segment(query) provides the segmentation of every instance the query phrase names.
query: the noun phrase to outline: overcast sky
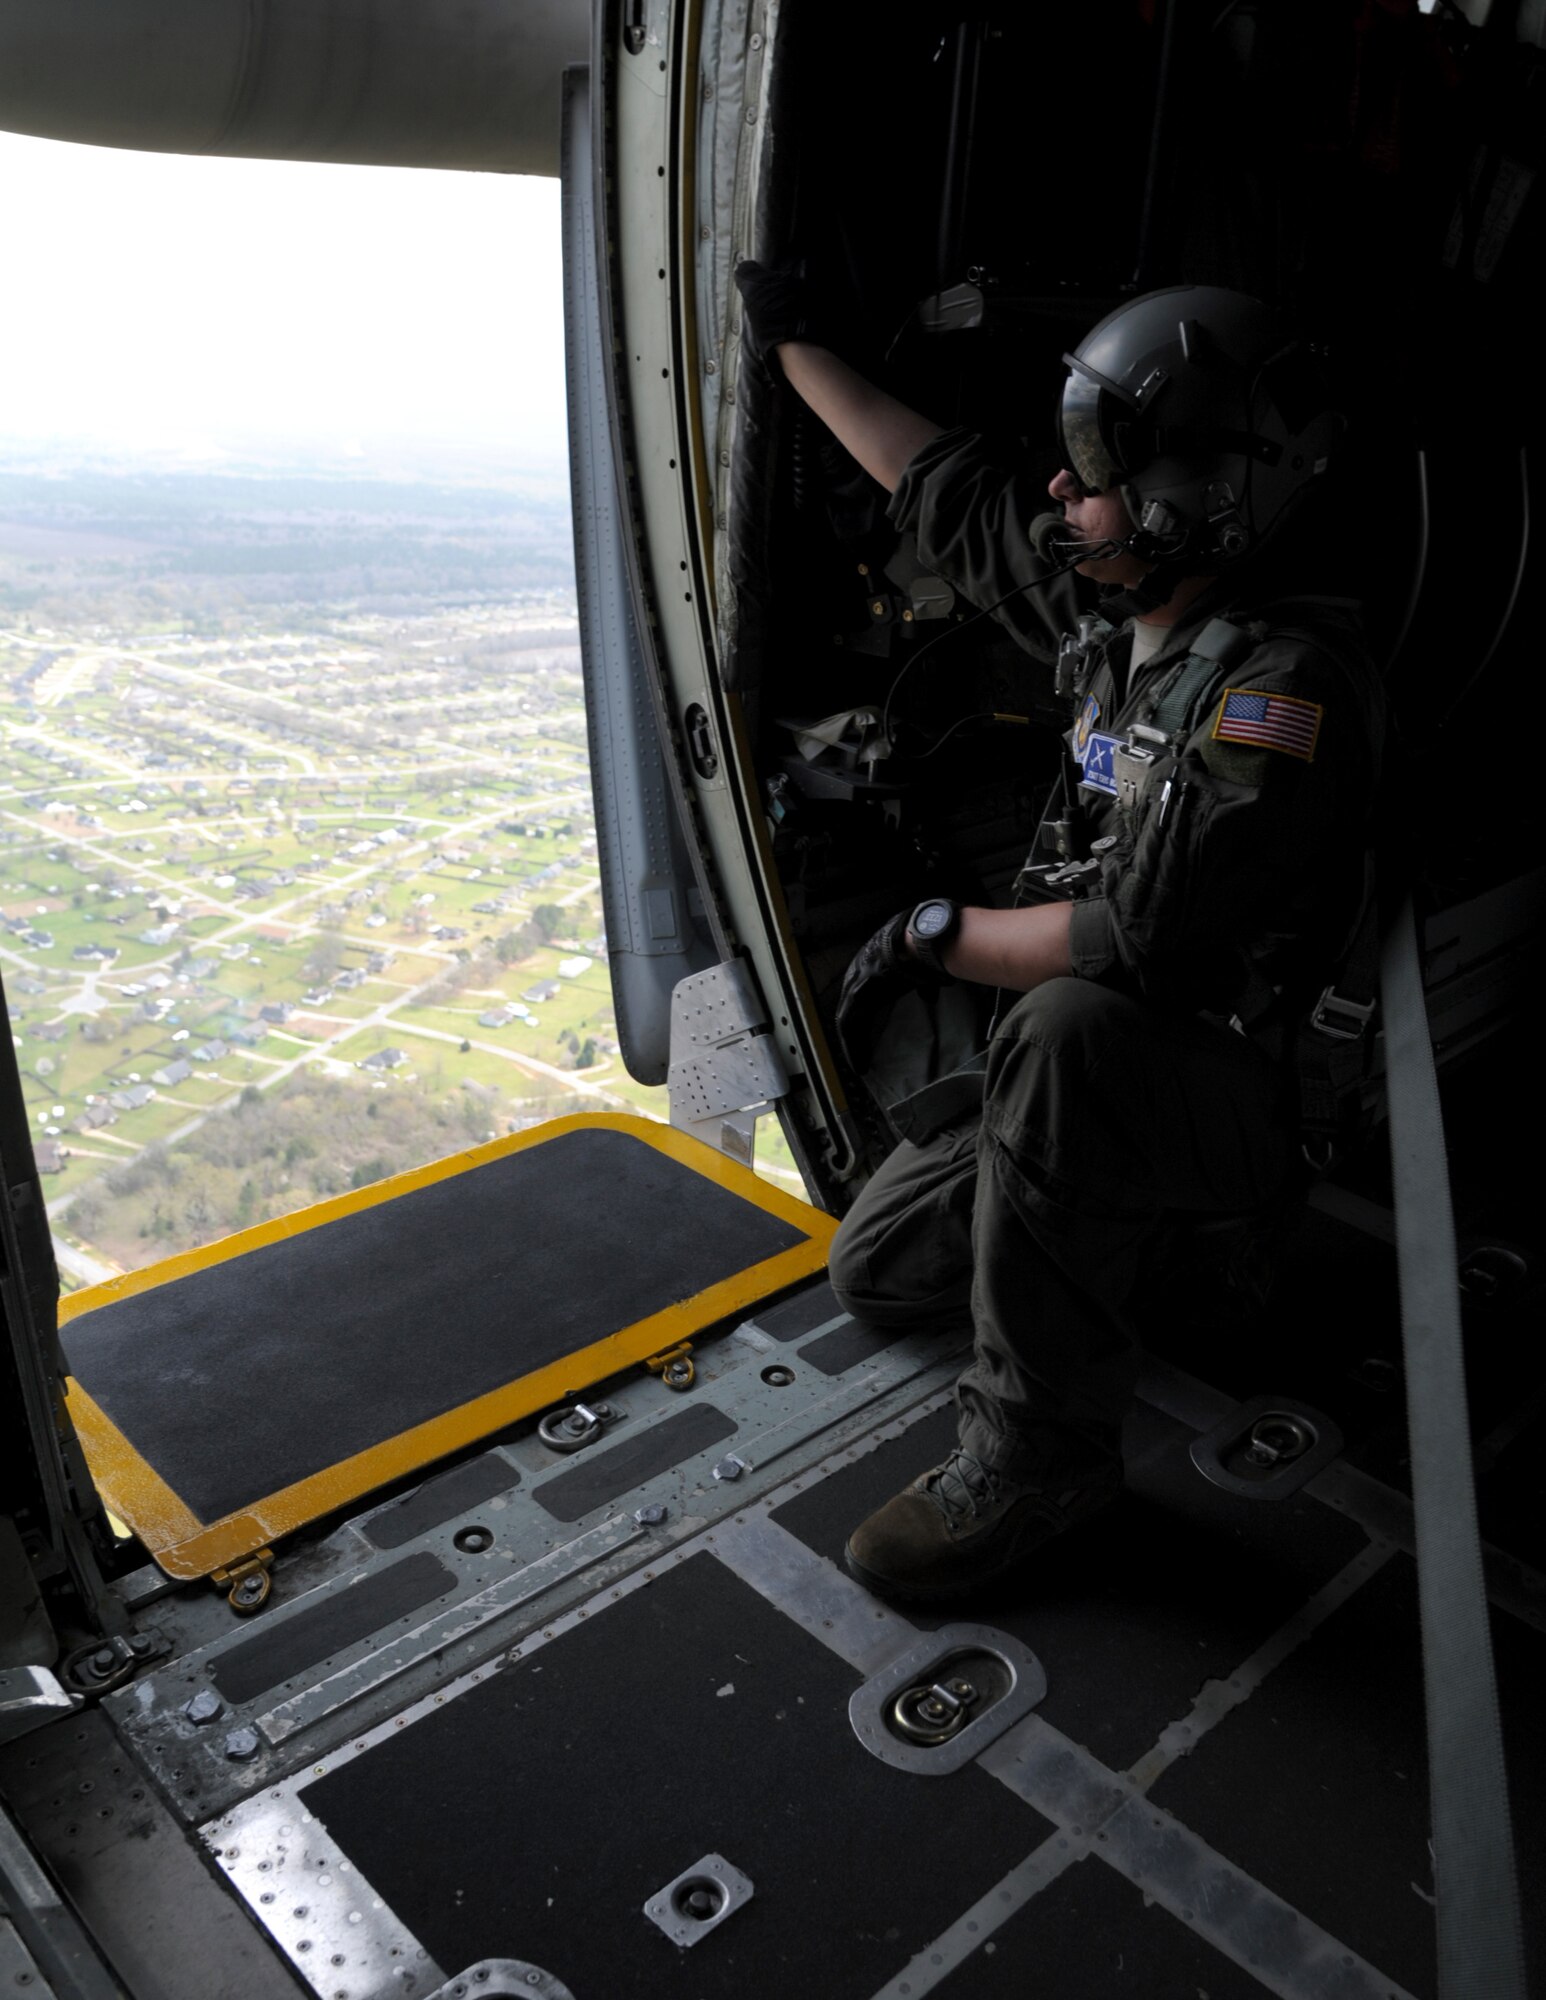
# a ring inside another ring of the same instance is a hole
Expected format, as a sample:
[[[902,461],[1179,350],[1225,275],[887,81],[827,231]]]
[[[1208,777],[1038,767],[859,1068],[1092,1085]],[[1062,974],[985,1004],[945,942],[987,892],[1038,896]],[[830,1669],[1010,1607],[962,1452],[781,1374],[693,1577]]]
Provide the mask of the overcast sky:
[[[549,463],[564,450],[564,396],[558,182],[494,175],[183,157],[82,147],[0,133],[0,205],[5,217],[7,297],[0,315],[0,438],[74,440],[116,450],[185,450],[193,457],[267,436],[327,451],[367,451],[389,438],[508,450],[513,468]]]

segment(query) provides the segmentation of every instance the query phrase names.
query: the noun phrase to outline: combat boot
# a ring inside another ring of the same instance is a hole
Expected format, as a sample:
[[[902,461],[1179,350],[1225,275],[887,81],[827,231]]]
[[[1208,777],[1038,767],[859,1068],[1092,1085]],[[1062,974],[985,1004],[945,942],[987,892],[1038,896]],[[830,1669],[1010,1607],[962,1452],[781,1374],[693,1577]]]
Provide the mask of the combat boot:
[[[1051,1539],[1112,1509],[1123,1491],[1121,1459],[1103,1458],[1038,1481],[1014,1477],[990,1467],[960,1446],[943,1464],[926,1473],[863,1522],[848,1541],[844,1559],[851,1574],[875,1594],[911,1602],[941,1601],[962,1596],[1009,1574]]]

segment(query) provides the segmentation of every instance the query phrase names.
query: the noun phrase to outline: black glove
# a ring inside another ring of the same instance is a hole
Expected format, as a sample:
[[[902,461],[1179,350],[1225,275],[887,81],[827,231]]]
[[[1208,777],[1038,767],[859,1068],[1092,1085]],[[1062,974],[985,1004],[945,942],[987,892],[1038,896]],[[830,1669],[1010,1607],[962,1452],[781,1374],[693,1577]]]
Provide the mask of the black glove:
[[[776,347],[784,341],[805,340],[831,346],[831,337],[825,325],[827,315],[813,287],[800,273],[795,261],[771,268],[749,259],[738,263],[733,276],[743,302],[743,343],[771,369],[777,369]]]
[[[858,951],[844,975],[836,1011],[836,1027],[845,1052],[854,1070],[862,1076],[871,1066],[879,1036],[899,997],[906,991],[948,984],[949,975],[940,975],[914,957],[905,944],[905,932],[912,913],[910,908],[892,917]]]

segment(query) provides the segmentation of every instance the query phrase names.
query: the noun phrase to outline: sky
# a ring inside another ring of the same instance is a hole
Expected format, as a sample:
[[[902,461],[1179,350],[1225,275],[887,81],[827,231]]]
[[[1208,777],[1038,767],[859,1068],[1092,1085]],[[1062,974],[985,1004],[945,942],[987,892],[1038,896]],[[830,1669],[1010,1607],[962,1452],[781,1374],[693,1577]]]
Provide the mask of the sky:
[[[73,442],[102,450],[217,461],[260,440],[333,459],[368,459],[404,439],[431,457],[438,448],[510,455],[512,464],[547,467],[565,452],[558,181],[505,175],[186,157],[87,147],[0,133],[0,210],[5,216],[7,296],[0,308],[0,440]]]

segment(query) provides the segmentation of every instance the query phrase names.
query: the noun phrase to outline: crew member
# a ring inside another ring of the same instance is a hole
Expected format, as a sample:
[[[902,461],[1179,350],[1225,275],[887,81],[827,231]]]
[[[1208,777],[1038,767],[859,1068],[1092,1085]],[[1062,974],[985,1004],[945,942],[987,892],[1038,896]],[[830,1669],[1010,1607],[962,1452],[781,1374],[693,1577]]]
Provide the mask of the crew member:
[[[981,608],[991,606],[1036,651],[1058,632],[1072,703],[1069,782],[1022,877],[1020,907],[976,909],[934,899],[896,917],[857,955],[840,1010],[852,1025],[901,982],[972,981],[1004,993],[981,1071],[980,1108],[899,1143],[844,1218],[831,1253],[832,1285],[847,1308],[873,1323],[926,1323],[970,1311],[974,1354],[958,1385],[958,1447],[854,1530],[846,1551],[850,1571],[876,1592],[918,1602],[962,1596],[1015,1569],[1050,1538],[1111,1508],[1122,1490],[1121,1424],[1135,1385],[1138,1329],[1168,1303],[1146,1288],[1157,1246],[1176,1220],[1263,1211],[1291,1194],[1303,1160],[1294,1055],[1310,1012],[1330,1035],[1361,1026],[1357,1009],[1339,1020],[1333,978],[1358,922],[1384,722],[1379,686],[1351,600],[1298,594],[1264,546],[1325,470],[1340,431],[1307,352],[1259,302],[1218,287],[1178,287],[1131,300],[1097,325],[1070,356],[1058,421],[1064,464],[1047,489],[1061,513],[1048,521],[1014,451],[936,424],[877,389],[816,338],[808,294],[784,274],[745,264],[738,273],[749,337],[891,498],[890,520],[916,536],[920,560]],[[1071,567],[1103,588],[1097,612],[1078,621],[1053,577]]]

